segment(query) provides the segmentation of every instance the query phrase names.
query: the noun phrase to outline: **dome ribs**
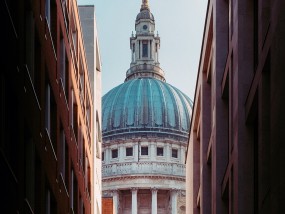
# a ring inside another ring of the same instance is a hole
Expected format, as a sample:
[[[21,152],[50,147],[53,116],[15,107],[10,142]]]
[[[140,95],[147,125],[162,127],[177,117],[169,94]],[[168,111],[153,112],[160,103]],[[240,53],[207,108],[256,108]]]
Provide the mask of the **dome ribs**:
[[[176,102],[175,104],[174,99],[173,94],[172,94],[168,84],[161,84],[162,88],[165,98],[165,103],[167,107],[166,110],[167,123],[166,123],[168,126],[173,128],[177,126],[178,124],[178,118],[177,114],[178,114]]]
[[[123,112],[124,110],[123,117],[124,115],[123,122],[123,126],[126,127],[134,125],[133,121],[134,115],[134,103],[133,99],[131,103],[130,100],[131,94],[133,90],[132,91],[135,82],[134,81],[130,81],[128,86],[125,98],[124,97],[124,101]]]
[[[163,95],[161,87],[158,81],[156,81],[152,80],[154,86],[156,86],[156,90],[152,90],[153,92],[153,100],[154,100],[153,104],[154,108],[154,120],[155,124],[159,126],[163,126],[163,120],[165,113],[165,108],[166,110],[165,104],[164,93]]]
[[[132,135],[132,137],[143,134],[147,136],[161,135],[162,136],[182,136],[187,135],[190,123],[189,119],[191,114],[191,100],[184,94],[181,91],[167,83],[154,78],[148,78],[141,78],[130,80],[120,85],[112,90],[103,97],[103,138],[116,138],[116,136],[120,138]]]

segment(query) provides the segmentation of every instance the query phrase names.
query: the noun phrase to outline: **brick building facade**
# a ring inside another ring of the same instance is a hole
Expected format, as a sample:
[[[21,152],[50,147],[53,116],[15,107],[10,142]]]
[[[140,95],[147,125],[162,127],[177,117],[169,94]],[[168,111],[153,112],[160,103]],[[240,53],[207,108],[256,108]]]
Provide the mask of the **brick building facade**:
[[[186,178],[187,176],[186,213],[285,213],[285,207],[285,167],[285,149],[284,144],[285,122],[284,103],[285,93],[285,65],[284,61],[285,55],[285,2],[277,0],[273,1],[221,0],[210,0],[208,4],[197,81],[187,155]]]
[[[4,54],[1,58],[0,90],[1,96],[1,141],[0,145],[1,189],[4,197],[1,203],[1,213],[82,213],[94,213],[93,169],[94,147],[95,142],[93,136],[100,134],[93,128],[94,112],[97,97],[92,95],[92,89],[90,85],[90,73],[87,65],[77,4],[76,0],[41,0],[37,1],[5,0],[1,3],[1,19],[5,26],[5,33],[0,34]]]

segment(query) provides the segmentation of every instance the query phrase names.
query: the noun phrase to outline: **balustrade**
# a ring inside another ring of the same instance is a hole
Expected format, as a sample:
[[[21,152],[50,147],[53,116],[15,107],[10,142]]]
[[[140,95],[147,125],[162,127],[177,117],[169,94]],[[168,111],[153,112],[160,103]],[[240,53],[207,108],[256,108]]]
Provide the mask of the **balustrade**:
[[[185,165],[183,164],[174,163],[160,162],[129,162],[125,163],[119,163],[107,164],[102,166],[102,176],[105,177],[115,176],[119,175],[138,174],[155,174],[181,176],[185,176]]]

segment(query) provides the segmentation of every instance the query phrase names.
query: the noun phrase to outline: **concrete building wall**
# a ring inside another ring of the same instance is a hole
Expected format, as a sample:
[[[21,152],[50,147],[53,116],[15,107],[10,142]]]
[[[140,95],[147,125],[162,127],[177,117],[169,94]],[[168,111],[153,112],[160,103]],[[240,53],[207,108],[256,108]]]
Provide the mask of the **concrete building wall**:
[[[91,91],[93,99],[95,100],[94,105],[94,114],[92,120],[92,125],[94,128],[93,142],[94,148],[93,152],[94,152],[93,162],[94,170],[94,209],[93,213],[102,213],[101,203],[102,193],[101,176],[101,145],[102,141],[101,132],[101,66],[99,46],[98,36],[96,23],[95,12],[95,5],[79,5],[78,9],[79,9],[80,18],[83,35],[84,47],[86,54],[86,60],[90,82]]]
[[[186,165],[187,184],[186,191],[186,213],[283,213],[285,208],[282,202],[284,195],[284,167],[283,133],[285,129],[283,108],[284,104],[284,74],[282,70],[284,66],[284,41],[280,38],[284,37],[284,16],[285,4],[281,1],[221,1],[211,0],[208,4],[200,61],[199,65],[187,156]]]
[[[92,123],[95,113],[93,108],[96,102],[95,97],[92,96],[77,5],[76,0],[58,1],[60,0],[22,1],[1,1],[1,19],[7,24],[7,28],[1,38],[7,45],[5,57],[1,59],[2,70],[1,75],[1,130],[0,159],[2,176],[1,177],[1,187],[5,196],[1,204],[1,212],[6,213],[93,213],[94,195],[93,187],[99,184],[94,182],[93,161],[94,154],[93,143],[94,127]]]

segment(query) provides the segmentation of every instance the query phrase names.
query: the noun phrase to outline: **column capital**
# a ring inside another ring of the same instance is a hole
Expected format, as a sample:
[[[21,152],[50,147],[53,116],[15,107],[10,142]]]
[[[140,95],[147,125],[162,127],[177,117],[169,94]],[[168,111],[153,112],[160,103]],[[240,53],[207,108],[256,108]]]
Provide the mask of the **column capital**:
[[[131,190],[132,194],[134,191],[135,193],[139,190],[138,189],[137,187],[132,187]]]
[[[170,189],[171,194],[178,194],[179,191],[180,193],[180,190],[175,188],[171,188],[173,189]]]
[[[157,193],[158,191],[159,190],[155,187],[152,187],[151,190],[152,193]]]
[[[119,191],[117,190],[110,190],[111,193],[114,197],[114,195],[118,195]]]

